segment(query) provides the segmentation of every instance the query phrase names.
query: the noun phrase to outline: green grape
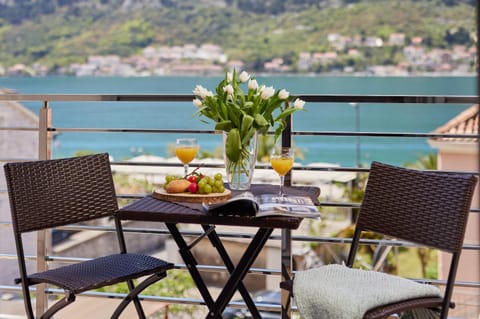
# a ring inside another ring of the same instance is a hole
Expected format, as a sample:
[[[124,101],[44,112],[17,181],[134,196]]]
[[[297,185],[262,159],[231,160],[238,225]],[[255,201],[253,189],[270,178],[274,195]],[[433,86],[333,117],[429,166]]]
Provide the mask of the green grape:
[[[212,193],[212,186],[210,184],[206,184],[204,187],[204,190],[205,194],[209,194]]]
[[[200,188],[206,185],[207,184],[205,179],[201,179],[198,183],[198,185]]]
[[[171,181],[171,175],[166,175],[165,178],[165,184],[164,182],[163,186],[165,189],[166,187]]]
[[[221,173],[217,173],[212,176],[205,175],[200,173],[195,173],[196,178],[197,176],[198,194],[222,193],[226,190],[223,183],[223,176]],[[181,179],[184,177],[173,175],[165,175],[165,181],[164,188],[172,181],[177,179]]]
[[[221,187],[219,186],[223,186],[223,181],[221,180],[215,180],[215,181],[214,185],[217,189]]]

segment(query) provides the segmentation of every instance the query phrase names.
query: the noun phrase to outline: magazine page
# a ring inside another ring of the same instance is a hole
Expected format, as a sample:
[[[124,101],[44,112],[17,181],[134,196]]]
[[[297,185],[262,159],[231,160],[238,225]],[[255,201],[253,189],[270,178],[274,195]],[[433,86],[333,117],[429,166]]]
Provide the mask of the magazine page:
[[[259,209],[255,217],[274,216],[288,216],[306,218],[320,218],[320,213],[309,196],[280,196],[272,194],[265,194],[257,197],[257,201],[259,204]]]
[[[222,215],[226,216],[228,215],[251,216],[255,216],[258,210],[258,204],[253,194],[249,192],[245,192],[231,198],[224,202],[210,204],[202,203],[203,210],[209,214],[214,215]]]
[[[255,197],[251,192],[245,192],[231,198],[224,202],[210,204],[202,203],[203,210],[211,215],[217,215],[229,216],[233,215],[262,217],[269,216],[288,216],[304,218],[320,218],[320,213],[317,206],[314,205],[310,197],[306,196],[279,196],[275,194],[264,194]]]

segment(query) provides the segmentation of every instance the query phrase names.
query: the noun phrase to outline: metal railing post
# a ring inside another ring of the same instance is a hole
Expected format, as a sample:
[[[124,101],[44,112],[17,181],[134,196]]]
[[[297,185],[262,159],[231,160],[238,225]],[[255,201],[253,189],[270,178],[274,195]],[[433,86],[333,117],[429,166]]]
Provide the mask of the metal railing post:
[[[291,279],[293,274],[292,269],[293,265],[292,256],[291,237],[292,237],[290,229],[281,229],[281,281],[285,281]],[[282,315],[282,319],[287,319],[291,318],[292,314],[290,294],[287,290],[282,289],[281,293]],[[282,147],[292,147],[292,117],[291,115],[286,118],[287,123],[286,127],[282,133]],[[292,171],[290,170],[285,177],[285,186],[291,186],[292,178]]]
[[[39,148],[38,151],[40,160],[46,160],[51,158],[51,133],[49,132],[49,128],[51,125],[51,111],[48,101],[44,101],[43,106],[40,110],[39,115],[39,132],[38,139],[39,137],[38,144]]]
[[[40,110],[39,114],[38,151],[38,158],[41,160],[46,160],[51,158],[51,134],[48,129],[51,125],[51,109],[49,108],[48,101],[44,101],[43,106]],[[45,271],[48,267],[46,259],[51,248],[51,235],[48,231],[43,230],[37,232],[37,271]],[[36,316],[39,317],[43,314],[48,307],[48,300],[46,292],[47,284],[41,284],[37,286],[36,295]]]

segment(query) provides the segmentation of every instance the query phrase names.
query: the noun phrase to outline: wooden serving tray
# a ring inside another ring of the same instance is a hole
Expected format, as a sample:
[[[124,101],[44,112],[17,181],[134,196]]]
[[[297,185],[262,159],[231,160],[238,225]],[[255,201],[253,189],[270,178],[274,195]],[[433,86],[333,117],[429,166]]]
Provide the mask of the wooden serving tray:
[[[230,190],[226,188],[223,193],[197,194],[187,193],[167,193],[165,189],[161,188],[154,190],[152,194],[153,197],[158,199],[176,202],[199,203],[210,203],[208,204],[222,202],[230,198],[232,194]]]

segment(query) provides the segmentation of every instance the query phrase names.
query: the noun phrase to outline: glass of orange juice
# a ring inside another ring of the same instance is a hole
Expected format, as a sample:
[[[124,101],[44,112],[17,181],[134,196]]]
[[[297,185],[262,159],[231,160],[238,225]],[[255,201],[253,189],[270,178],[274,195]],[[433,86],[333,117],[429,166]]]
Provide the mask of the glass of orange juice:
[[[272,167],[275,171],[280,177],[280,185],[279,196],[284,196],[283,188],[284,186],[284,178],[286,174],[290,171],[292,167],[294,162],[293,149],[289,147],[280,147],[278,148],[274,148],[270,157],[270,162]]]
[[[176,140],[176,145],[175,152],[178,159],[184,164],[185,177],[188,173],[188,165],[195,157],[199,149],[199,145],[196,138],[180,138]]]

